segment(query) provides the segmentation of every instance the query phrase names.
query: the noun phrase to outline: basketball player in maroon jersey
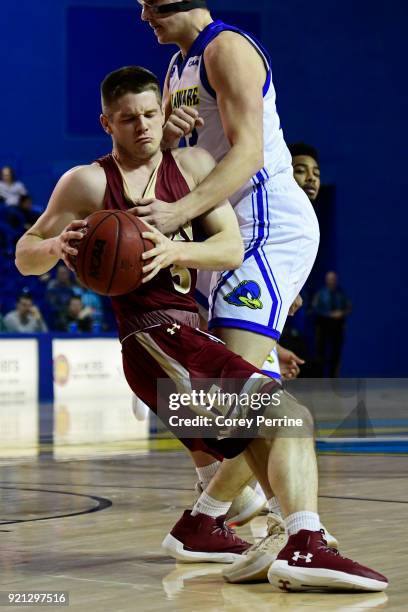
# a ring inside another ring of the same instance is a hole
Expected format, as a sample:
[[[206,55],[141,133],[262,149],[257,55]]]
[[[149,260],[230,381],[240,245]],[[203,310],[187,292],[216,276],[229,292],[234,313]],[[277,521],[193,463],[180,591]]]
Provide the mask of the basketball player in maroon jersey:
[[[193,298],[195,269],[202,268],[212,270],[240,266],[243,248],[235,215],[226,201],[213,208],[199,220],[208,238],[201,242],[191,241],[191,228],[184,226],[172,240],[152,229],[143,235],[154,242],[155,247],[143,256],[145,281],[141,288],[129,294],[112,299],[118,321],[125,375],[133,391],[153,409],[157,409],[157,379],[166,378],[180,385],[184,380],[224,378],[245,379],[249,394],[260,389],[280,399],[265,406],[263,416],[272,419],[288,414],[303,422],[304,437],[286,437],[281,421],[273,427],[264,427],[260,437],[248,438],[227,437],[202,440],[208,451],[222,457],[233,457],[243,452],[260,480],[266,478],[276,492],[285,517],[285,524],[289,535],[287,543],[271,566],[269,578],[274,586],[285,590],[335,586],[347,590],[361,589],[371,591],[384,590],[388,583],[384,576],[341,556],[329,548],[321,533],[317,505],[317,471],[313,435],[313,423],[309,412],[268,377],[228,349],[220,342],[197,329],[197,307]],[[113,152],[92,164],[72,169],[60,179],[43,214],[37,222],[19,241],[16,251],[16,264],[21,274],[43,274],[63,259],[78,254],[69,241],[81,239],[85,216],[100,209],[129,209],[134,198],[153,191],[155,196],[170,202],[185,194],[209,173],[214,163],[208,154],[198,149],[193,152],[161,152],[162,120],[159,85],[156,77],[144,69],[131,67],[118,70],[107,76],[102,85],[103,127],[113,138]],[[176,557],[178,551],[194,554],[195,547],[220,556],[223,546],[227,562],[235,559],[249,546],[225,527],[222,516],[213,517],[187,510],[169,535],[166,544]]]

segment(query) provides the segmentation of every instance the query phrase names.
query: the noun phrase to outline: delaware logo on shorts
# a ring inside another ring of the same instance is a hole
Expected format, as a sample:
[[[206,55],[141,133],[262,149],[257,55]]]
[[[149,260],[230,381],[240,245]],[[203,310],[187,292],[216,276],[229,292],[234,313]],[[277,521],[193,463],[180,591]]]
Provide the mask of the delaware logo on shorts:
[[[272,354],[269,354],[266,360],[266,362],[271,363],[269,364],[274,364],[275,362],[275,360]]]
[[[263,305],[260,299],[261,294],[261,290],[258,284],[254,281],[243,281],[227,295],[223,299],[230,304],[239,307],[247,307],[251,309],[262,309]]]

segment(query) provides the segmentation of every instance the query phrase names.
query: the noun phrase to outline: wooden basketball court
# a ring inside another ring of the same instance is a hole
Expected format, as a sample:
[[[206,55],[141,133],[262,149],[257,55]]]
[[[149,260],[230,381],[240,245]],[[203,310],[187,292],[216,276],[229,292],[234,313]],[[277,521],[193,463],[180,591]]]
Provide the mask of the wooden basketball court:
[[[326,526],[339,538],[342,553],[385,574],[390,580],[390,588],[383,594],[294,594],[273,592],[269,584],[231,585],[222,581],[220,564],[179,564],[162,553],[160,542],[184,509],[191,506],[193,499],[194,474],[187,456],[179,450],[151,450],[147,448],[133,452],[118,449],[107,454],[94,449],[94,457],[58,460],[46,455],[34,460],[3,460],[0,466],[1,509],[0,514],[0,591],[69,591],[71,610],[128,611],[139,610],[144,612],[162,610],[197,611],[328,610],[405,609],[408,597],[407,559],[408,535],[408,468],[406,456],[326,455],[320,457],[320,511]],[[238,534],[251,539],[262,534],[266,522],[263,517],[240,529]]]

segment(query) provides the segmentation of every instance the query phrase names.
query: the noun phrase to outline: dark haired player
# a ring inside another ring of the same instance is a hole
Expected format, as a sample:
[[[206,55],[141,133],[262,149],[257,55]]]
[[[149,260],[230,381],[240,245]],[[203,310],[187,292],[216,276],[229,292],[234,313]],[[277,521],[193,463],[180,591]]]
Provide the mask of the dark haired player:
[[[319,155],[316,148],[308,144],[301,142],[288,145],[292,158],[293,174],[297,183],[305,192],[312,203],[316,201],[320,188],[320,168]]]
[[[141,288],[129,294],[112,299],[119,327],[125,375],[133,391],[155,411],[157,404],[156,379],[167,378],[179,385],[194,378],[245,378],[249,394],[255,389],[278,394],[280,402],[266,406],[263,413],[266,418],[282,417],[285,413],[302,420],[305,437],[286,437],[282,426],[263,427],[262,437],[239,439],[233,437],[207,439],[208,450],[224,457],[232,457],[244,451],[257,476],[267,472],[270,484],[278,494],[289,536],[287,544],[271,566],[269,578],[276,587],[288,590],[313,586],[371,590],[385,590],[388,581],[382,575],[342,557],[328,548],[322,536],[317,508],[317,470],[313,436],[313,423],[309,412],[268,377],[220,343],[197,329],[197,307],[192,295],[197,267],[219,269],[227,263],[232,268],[240,266],[243,254],[242,243],[233,211],[227,202],[222,202],[200,217],[200,222],[209,237],[201,243],[190,241],[192,227],[184,226],[170,239],[154,230],[144,233],[156,246],[145,255],[145,282]],[[59,261],[78,252],[68,242],[73,239],[81,239],[85,216],[101,208],[128,210],[136,196],[152,194],[168,202],[184,197],[215,165],[208,153],[198,149],[193,152],[161,152],[162,118],[158,85],[154,75],[142,69],[129,67],[111,73],[102,84],[102,125],[113,141],[113,152],[90,165],[73,169],[61,178],[54,191],[46,210],[35,225],[18,242],[15,262],[22,274],[43,274]],[[175,551],[189,552],[196,538],[205,541],[207,550],[220,550],[222,539],[229,554],[244,552],[247,545],[224,526],[223,519],[186,511],[169,536],[168,546]]]

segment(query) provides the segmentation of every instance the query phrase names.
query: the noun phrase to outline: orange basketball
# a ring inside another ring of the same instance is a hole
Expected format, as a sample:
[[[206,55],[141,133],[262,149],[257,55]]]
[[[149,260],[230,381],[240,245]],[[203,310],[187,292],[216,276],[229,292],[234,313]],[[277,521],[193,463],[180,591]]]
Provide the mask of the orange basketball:
[[[92,214],[85,219],[87,223],[87,233],[81,240],[72,242],[78,250],[78,256],[70,258],[79,279],[85,286],[99,294],[111,296],[126,294],[138,288],[142,281],[143,253],[153,248],[152,242],[143,238],[141,233],[149,230],[142,220],[125,211],[118,211],[102,210]]]

